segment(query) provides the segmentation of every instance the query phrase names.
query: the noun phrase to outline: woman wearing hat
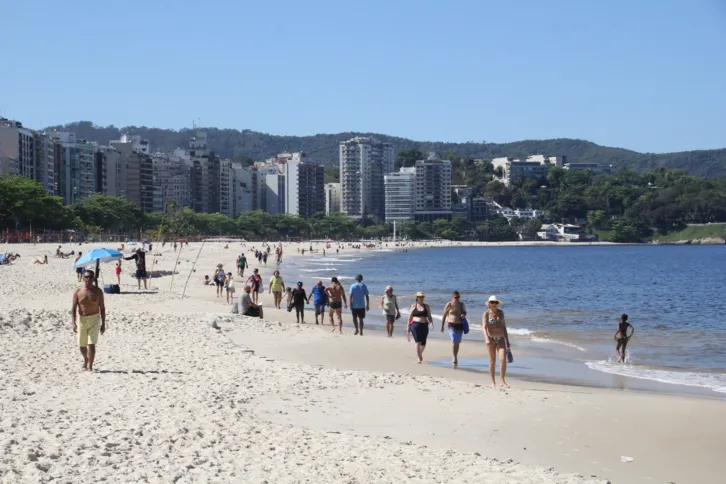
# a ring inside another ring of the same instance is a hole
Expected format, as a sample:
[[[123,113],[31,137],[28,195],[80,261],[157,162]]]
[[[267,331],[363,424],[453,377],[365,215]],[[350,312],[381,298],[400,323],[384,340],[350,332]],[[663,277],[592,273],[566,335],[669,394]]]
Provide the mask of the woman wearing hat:
[[[416,303],[410,307],[409,326],[409,331],[413,336],[415,342],[418,359],[419,364],[423,362],[423,352],[425,348],[429,331],[429,324],[433,326],[433,319],[429,305],[424,303],[425,294],[420,291],[415,294]]]
[[[389,285],[385,288],[385,292],[381,299],[380,306],[383,310],[384,315],[386,318],[386,324],[387,334],[390,339],[393,335],[393,329],[395,320],[401,317],[397,302],[397,298],[393,293],[393,287]]]
[[[497,352],[499,353],[501,387],[509,387],[505,380],[507,363],[507,351],[510,345],[503,311],[500,309],[503,304],[497,297],[492,295],[487,302],[488,309],[484,312],[482,319],[482,327],[486,342],[489,355],[489,371],[493,386],[496,386],[495,373],[495,368]]]

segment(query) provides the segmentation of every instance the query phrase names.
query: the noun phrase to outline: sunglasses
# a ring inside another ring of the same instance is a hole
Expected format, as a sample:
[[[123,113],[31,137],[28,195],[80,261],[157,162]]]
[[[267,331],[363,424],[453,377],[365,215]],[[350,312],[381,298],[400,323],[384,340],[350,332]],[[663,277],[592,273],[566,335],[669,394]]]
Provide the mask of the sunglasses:
[[[459,299],[461,297],[459,296],[452,296],[456,299]]]
[[[489,305],[490,304],[498,305],[499,303],[499,301],[489,301]]]

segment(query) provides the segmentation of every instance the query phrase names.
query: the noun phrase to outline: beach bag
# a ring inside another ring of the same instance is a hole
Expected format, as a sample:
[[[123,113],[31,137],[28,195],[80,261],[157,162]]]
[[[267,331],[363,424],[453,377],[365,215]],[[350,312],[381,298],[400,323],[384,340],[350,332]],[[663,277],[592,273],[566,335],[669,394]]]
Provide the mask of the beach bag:
[[[231,313],[236,314],[240,313],[239,312],[239,309],[238,302],[234,302],[231,312]]]
[[[117,284],[111,284],[110,290],[111,294],[120,294],[120,286]]]
[[[507,353],[507,359],[508,363],[513,363],[514,359],[510,348],[507,348],[506,355]]]
[[[469,332],[469,325],[468,321],[466,317],[462,317],[461,320],[463,331],[464,334],[468,334]]]

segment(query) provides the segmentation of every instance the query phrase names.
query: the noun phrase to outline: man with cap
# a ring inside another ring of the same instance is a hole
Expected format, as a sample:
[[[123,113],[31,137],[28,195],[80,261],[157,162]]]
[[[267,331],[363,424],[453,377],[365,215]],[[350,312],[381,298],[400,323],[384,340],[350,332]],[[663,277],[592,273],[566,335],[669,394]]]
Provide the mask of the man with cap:
[[[356,283],[352,284],[349,291],[351,311],[355,328],[355,335],[363,335],[364,324],[364,320],[366,313],[369,309],[369,292],[367,287],[363,282],[363,276],[359,274],[355,277]]]

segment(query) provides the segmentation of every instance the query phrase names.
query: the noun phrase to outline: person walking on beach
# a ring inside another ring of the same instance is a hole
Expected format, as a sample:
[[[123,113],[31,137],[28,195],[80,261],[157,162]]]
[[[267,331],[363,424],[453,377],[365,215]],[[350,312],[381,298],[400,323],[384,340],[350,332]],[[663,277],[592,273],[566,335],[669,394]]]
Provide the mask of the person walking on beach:
[[[269,285],[269,291],[273,294],[274,304],[277,309],[281,309],[282,292],[285,291],[285,283],[278,270],[275,270],[270,280]]]
[[[235,296],[236,289],[235,284],[232,273],[228,271],[225,283],[226,295],[226,299],[228,304],[233,304]]]
[[[94,286],[95,274],[93,270],[86,270],[83,276],[84,286],[74,292],[72,300],[72,316],[73,330],[77,335],[79,347],[84,360],[83,369],[92,371],[96,353],[95,348],[99,338],[99,333],[103,334],[106,328],[105,323],[106,317],[103,290]],[[77,313],[80,320],[77,324]]]
[[[492,295],[487,302],[488,309],[483,313],[482,320],[482,327],[489,355],[489,371],[493,387],[496,387],[495,369],[497,353],[499,354],[501,387],[509,387],[505,380],[507,365],[507,352],[510,347],[510,344],[503,311],[500,309],[503,304],[497,297]]]
[[[418,359],[417,363],[421,364],[423,361],[423,353],[425,349],[429,332],[429,325],[433,326],[433,320],[431,311],[429,305],[425,303],[425,294],[420,291],[415,294],[416,302],[411,307],[409,313],[409,331],[412,335],[416,344],[416,350]]]
[[[261,305],[259,305],[252,301],[251,292],[251,286],[245,286],[243,291],[239,298],[239,305],[240,314],[244,316],[263,318],[263,310]]]
[[[147,289],[147,275],[145,261],[145,253],[140,249],[135,249],[133,254],[129,257],[125,257],[124,260],[135,260],[136,266],[136,277],[138,285],[139,291],[141,286],[141,282],[143,279],[144,288]]]
[[[77,268],[76,269],[78,283],[82,281],[82,277],[85,270],[83,267],[79,267]],[[74,264],[78,262],[82,255],[82,252],[79,252],[74,261]]]
[[[309,297],[306,293],[305,289],[303,289],[303,282],[298,282],[296,288],[292,290],[293,305],[295,309],[296,315],[296,319],[298,324],[302,323],[303,324],[305,323],[304,318],[304,314],[305,304],[309,302]]]
[[[369,294],[367,286],[363,282],[363,276],[359,274],[355,277],[356,282],[349,289],[350,302],[352,316],[355,328],[355,335],[363,335],[364,323],[364,319],[369,308]]]
[[[244,269],[248,267],[245,255],[243,253],[239,255],[237,266],[239,276],[243,277],[244,275]]]
[[[466,308],[463,302],[460,301],[460,294],[457,290],[452,293],[452,300],[448,302],[445,306],[441,324],[441,332],[443,332],[445,323],[448,322],[449,335],[452,343],[453,356],[452,365],[454,368],[458,368],[458,356],[459,348],[464,332],[462,321],[462,317],[466,317]]]
[[[329,302],[329,315],[330,323],[332,327],[331,332],[335,331],[334,315],[337,315],[339,326],[339,333],[342,334],[342,328],[343,324],[342,319],[342,309],[344,306],[347,310],[347,301],[345,291],[343,287],[340,283],[337,277],[331,277],[331,285],[327,287],[325,291]]]
[[[262,283],[262,280],[258,269],[254,269],[253,274],[248,280],[247,283],[251,288],[252,301],[257,305],[259,301],[259,294]]]
[[[223,287],[225,283],[226,275],[223,269],[222,264],[218,264],[213,279],[216,286],[216,295],[218,298],[222,296]]]
[[[616,341],[616,350],[618,357],[618,362],[625,363],[626,357],[626,348],[630,338],[633,336],[635,331],[633,326],[628,321],[628,314],[622,314],[618,323],[618,329],[614,337]],[[632,330],[628,336],[628,327]]]
[[[393,293],[393,287],[389,285],[385,288],[385,292],[381,299],[380,306],[386,319],[387,335],[390,339],[393,335],[394,321],[400,318],[400,312],[397,301],[397,297]]]
[[[318,280],[316,284],[311,291],[311,296],[313,297],[313,301],[315,314],[315,324],[324,324],[324,317],[325,307],[327,304],[327,300],[326,289],[321,280]]]

